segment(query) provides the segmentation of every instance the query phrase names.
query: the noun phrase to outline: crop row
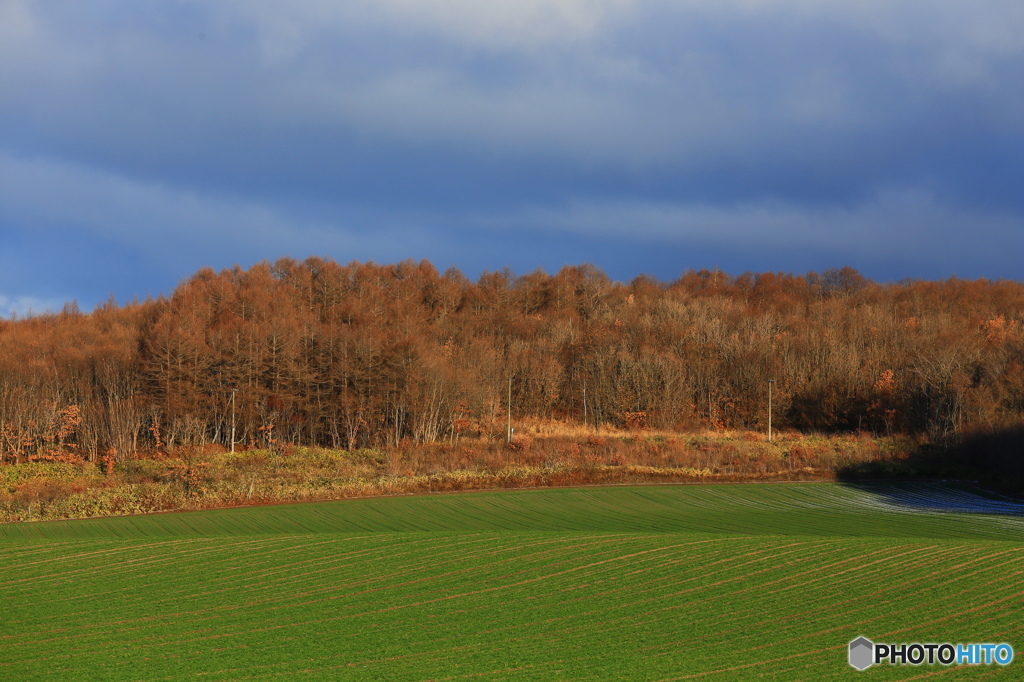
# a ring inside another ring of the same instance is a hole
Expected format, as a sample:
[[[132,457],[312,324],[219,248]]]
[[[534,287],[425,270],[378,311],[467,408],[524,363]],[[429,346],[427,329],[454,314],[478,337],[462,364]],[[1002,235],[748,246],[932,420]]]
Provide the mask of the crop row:
[[[447,531],[547,530],[563,532],[693,532],[789,535],[1018,539],[1024,534],[1024,506],[1010,501],[994,500],[976,492],[940,485],[915,483],[897,485],[775,484],[625,487],[473,493],[370,499],[72,521],[0,525],[0,540],[105,537],[144,538],[234,536],[281,534]]]
[[[205,677],[219,678],[366,677],[458,678],[464,675],[556,678],[613,677],[729,679],[767,674],[800,679],[848,674],[844,646],[857,635],[892,641],[1019,641],[1024,631],[1019,615],[1024,604],[1024,549],[1017,506],[980,492],[935,484],[868,485],[770,485],[575,489],[394,498],[5,527],[0,552],[0,678],[85,674],[102,678]],[[984,675],[993,671],[936,669],[919,674]],[[905,678],[906,669],[873,669],[879,679]]]
[[[184,676],[201,672],[215,678],[290,677],[306,669],[321,675],[439,677],[522,669],[544,677],[628,676],[642,666],[646,678],[672,678],[718,670],[724,680],[741,670],[794,668],[820,676],[845,670],[844,644],[860,634],[881,638],[987,641],[998,635],[1009,640],[1022,634],[1019,612],[1024,605],[1023,547],[1016,543],[722,536],[687,534],[594,534],[535,532],[490,532],[458,534],[389,534],[360,537],[317,535],[163,541],[88,540],[50,547],[48,553],[33,545],[14,547],[0,571],[0,584],[5,600],[0,676],[11,678],[86,669],[101,677]]]

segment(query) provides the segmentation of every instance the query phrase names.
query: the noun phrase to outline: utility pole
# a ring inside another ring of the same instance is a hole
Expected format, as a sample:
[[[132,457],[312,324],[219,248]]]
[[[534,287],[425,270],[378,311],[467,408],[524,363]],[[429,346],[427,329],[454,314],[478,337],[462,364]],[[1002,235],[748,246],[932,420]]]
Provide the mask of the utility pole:
[[[769,379],[768,382],[768,442],[772,441],[772,389],[775,379]]]
[[[231,430],[231,453],[235,453],[235,396],[237,389],[232,389],[231,398],[232,415]]]
[[[511,401],[512,379],[510,375],[508,385],[507,414],[507,442],[511,443],[512,438],[511,415]]]
[[[582,396],[583,394],[583,420],[584,426],[588,426],[587,415],[587,408],[586,389],[586,385],[584,382]]]

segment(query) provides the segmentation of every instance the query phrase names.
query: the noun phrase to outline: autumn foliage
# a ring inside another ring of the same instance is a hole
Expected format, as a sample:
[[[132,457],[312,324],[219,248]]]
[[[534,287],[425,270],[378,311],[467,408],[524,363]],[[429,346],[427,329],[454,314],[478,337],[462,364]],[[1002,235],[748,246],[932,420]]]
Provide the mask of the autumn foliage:
[[[645,277],[618,284],[590,265],[567,267],[555,274],[491,272],[472,282],[454,269],[439,274],[428,262],[338,264],[314,258],[299,262],[287,259],[224,271],[200,270],[165,298],[121,306],[109,301],[87,315],[70,306],[60,313],[0,321],[0,460],[8,463],[38,460],[98,462],[108,471],[139,452],[160,453],[209,445],[248,447],[318,446],[347,449],[505,439],[510,380],[512,420],[531,418],[632,430],[766,429],[768,380],[773,378],[773,427],[805,431],[913,434],[926,439],[1020,425],[1024,408],[1024,285],[1011,281],[961,280],[875,284],[849,269],[800,276],[774,273],[731,275],[715,271],[688,272],[668,284]],[[201,487],[198,469],[177,474],[192,487]]]

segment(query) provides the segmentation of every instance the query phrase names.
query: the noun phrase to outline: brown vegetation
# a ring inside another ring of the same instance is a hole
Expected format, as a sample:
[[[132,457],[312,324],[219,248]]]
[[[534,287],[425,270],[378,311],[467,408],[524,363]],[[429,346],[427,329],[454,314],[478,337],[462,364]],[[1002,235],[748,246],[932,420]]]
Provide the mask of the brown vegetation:
[[[1024,285],[1004,280],[874,283],[847,269],[803,276],[692,271],[667,284],[642,276],[627,284],[614,283],[592,266],[565,267],[555,275],[487,273],[472,283],[455,269],[440,274],[428,263],[344,264],[313,258],[222,271],[202,270],[181,284],[170,297],[120,306],[111,301],[84,315],[71,304],[60,313],[0,321],[0,462],[90,463],[109,473],[142,456],[174,458],[207,446],[268,449],[276,456],[295,446],[392,451],[440,443],[456,452],[465,442],[505,448],[508,412],[516,429],[515,453],[544,460],[553,457],[544,444],[571,437],[582,454],[624,434],[674,436],[683,433],[767,430],[767,381],[773,378],[773,426],[803,432],[870,434],[936,442],[967,433],[996,432],[1022,423],[1024,400]]]
[[[406,441],[388,449],[331,450],[290,446],[230,453],[221,447],[180,448],[176,457],[153,457],[123,461],[108,475],[88,463],[30,462],[0,468],[0,522],[54,519],[380,495],[536,487],[652,483],[692,483],[833,480],[838,472],[860,465],[901,464],[915,445],[903,438],[875,438],[855,435],[806,437],[793,431],[769,442],[755,433],[712,434],[619,434],[580,438],[556,435],[541,437],[519,436],[509,444],[493,438],[418,445]]]

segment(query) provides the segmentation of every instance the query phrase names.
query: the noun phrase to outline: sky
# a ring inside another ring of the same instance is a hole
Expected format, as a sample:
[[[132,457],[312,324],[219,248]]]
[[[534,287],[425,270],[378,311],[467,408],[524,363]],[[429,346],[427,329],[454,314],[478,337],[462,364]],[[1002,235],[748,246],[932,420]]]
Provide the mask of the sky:
[[[850,265],[874,280],[969,278],[1024,280],[1024,9],[1021,0],[570,0],[50,0],[0,0],[0,316],[54,310],[73,299],[86,310],[112,296],[119,302],[167,293],[201,267],[225,268],[285,257],[388,262],[428,259],[441,271],[453,265],[470,277],[507,267],[519,274],[590,262],[621,282],[644,273],[668,282],[689,269],[805,273]]]

